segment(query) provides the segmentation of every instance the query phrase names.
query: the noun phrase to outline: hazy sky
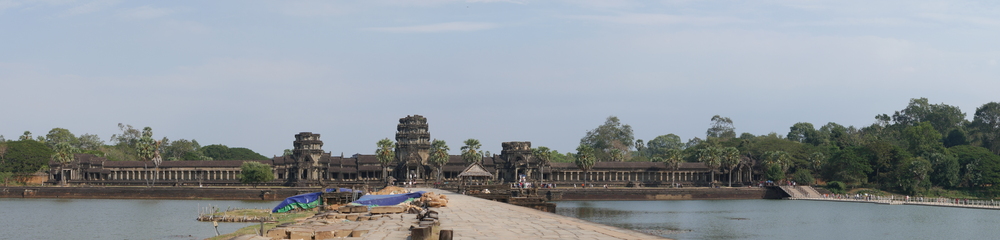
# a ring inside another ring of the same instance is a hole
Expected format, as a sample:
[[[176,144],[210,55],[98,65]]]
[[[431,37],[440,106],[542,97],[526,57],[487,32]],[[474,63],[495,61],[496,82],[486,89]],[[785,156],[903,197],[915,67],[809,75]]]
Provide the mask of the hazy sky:
[[[295,133],[306,131],[322,134],[326,152],[373,154],[376,140],[393,137],[399,118],[418,113],[428,118],[432,138],[446,140],[456,154],[464,139],[479,138],[486,149],[498,154],[503,141],[528,141],[564,152],[574,150],[581,137],[613,114],[633,127],[637,138],[648,140],[672,132],[684,138],[703,137],[713,115],[731,117],[738,132],[785,134],[796,121],[862,126],[873,123],[875,115],[904,109],[910,98],[928,97],[931,102],[958,106],[971,117],[977,106],[1000,99],[1000,3],[993,1],[645,1],[450,1],[446,0],[332,1],[0,1],[0,134],[15,140],[25,129],[42,136],[53,127],[67,128],[76,134],[93,133],[107,141],[121,123],[152,127],[156,137],[195,139],[204,145],[218,143],[251,149],[271,157],[290,147]]]

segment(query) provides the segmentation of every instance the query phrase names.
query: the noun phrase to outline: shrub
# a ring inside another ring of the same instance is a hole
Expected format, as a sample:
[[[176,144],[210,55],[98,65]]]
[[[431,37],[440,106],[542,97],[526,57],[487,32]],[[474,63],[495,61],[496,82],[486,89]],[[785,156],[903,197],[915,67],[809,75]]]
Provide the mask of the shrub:
[[[832,182],[828,182],[825,188],[836,194],[844,194],[848,191],[846,191],[847,187],[845,183],[838,181],[830,181]]]

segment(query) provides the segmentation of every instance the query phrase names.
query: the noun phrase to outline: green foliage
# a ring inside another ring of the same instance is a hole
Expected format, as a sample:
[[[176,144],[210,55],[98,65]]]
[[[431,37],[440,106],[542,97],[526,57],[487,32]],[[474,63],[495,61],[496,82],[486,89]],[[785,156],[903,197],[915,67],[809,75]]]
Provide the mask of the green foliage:
[[[249,149],[240,147],[232,148],[228,147],[224,145],[216,144],[205,146],[200,149],[204,156],[216,160],[267,160],[270,159]]]
[[[482,147],[478,139],[468,139],[464,141],[465,146],[461,147],[462,154],[461,155],[463,159],[469,164],[475,163],[481,161],[483,157],[483,153],[478,150]]]
[[[731,138],[735,138],[736,136],[735,128],[731,119],[727,117],[722,117],[719,115],[714,115],[711,119],[712,123],[710,127],[706,132],[706,139],[717,138],[721,138],[726,139]]]
[[[831,181],[826,184],[825,188],[836,194],[846,194],[847,192],[847,186],[845,183],[837,181]]]
[[[867,158],[862,156],[866,156],[864,148],[860,147],[850,147],[843,150],[837,151],[829,161],[825,170],[824,178],[828,180],[840,181],[856,185],[866,183],[868,174],[872,173],[872,168]]]
[[[4,143],[7,147],[6,152],[0,160],[0,172],[27,173],[33,173],[47,166],[54,152],[49,147],[42,143],[34,140],[24,140],[20,141],[8,141]]]
[[[807,169],[799,169],[794,173],[792,174],[792,178],[797,184],[802,185],[810,185],[814,184],[815,180],[811,172]]]
[[[995,154],[1000,154],[1000,103],[996,102],[990,102],[976,109],[973,122],[970,124],[975,131],[971,136],[978,145],[988,149]]]
[[[674,134],[669,134],[665,135],[658,136],[652,140],[647,143],[646,150],[652,156],[662,155],[666,153],[666,151],[673,150],[679,150],[684,148],[684,143],[682,142],[680,137]]]
[[[8,185],[14,177],[14,173],[10,172],[0,172],[0,183],[2,183],[5,187],[8,186]]]
[[[902,137],[905,139],[908,144],[908,150],[915,155],[920,156],[925,156],[934,153],[939,153],[943,151],[944,147],[942,143],[941,144],[942,135],[937,132],[929,122],[920,122],[913,126],[908,127],[904,129]]]
[[[183,160],[210,160],[212,159],[207,157],[200,151],[201,147],[200,144],[195,140],[180,139],[173,141],[162,141],[163,156],[168,160],[172,161]]]
[[[377,147],[376,152],[376,157],[383,166],[384,167],[388,166],[395,158],[395,154],[394,149],[396,147],[396,143],[388,138],[385,138],[380,140],[376,143]]]
[[[449,159],[449,155],[448,152],[450,149],[444,140],[440,140],[434,139],[432,142],[429,157],[429,162],[435,166],[437,170],[437,178],[439,181],[442,175],[443,168],[447,163]]]
[[[928,123],[932,129],[937,130],[939,136],[947,135],[952,130],[965,124],[965,114],[957,107],[944,104],[930,104],[927,98],[920,98],[918,99],[911,99],[907,107],[900,111],[896,111],[892,116],[893,121],[897,124],[905,126],[916,126],[922,123]]]
[[[764,178],[768,180],[777,181],[785,179],[785,172],[783,171],[782,170],[780,166],[776,165],[766,165],[765,167]]]
[[[585,145],[594,150],[593,153],[596,160],[623,160],[629,158],[630,150],[635,142],[633,132],[631,126],[627,124],[621,124],[620,120],[614,116],[609,116],[603,124],[592,130],[588,131],[584,137],[580,140],[580,144]]]
[[[539,146],[539,147],[532,149],[532,153],[542,164],[546,164],[552,161],[554,153],[548,148],[543,146]]]
[[[241,166],[241,172],[238,176],[241,182],[245,184],[252,184],[255,188],[258,184],[268,182],[274,180],[274,175],[271,166],[263,163],[258,162],[246,161]]]
[[[986,148],[966,145],[952,147],[949,149],[957,157],[960,168],[960,181],[962,186],[973,188],[984,188],[988,186],[995,188],[1000,187],[1000,156],[994,154]]]

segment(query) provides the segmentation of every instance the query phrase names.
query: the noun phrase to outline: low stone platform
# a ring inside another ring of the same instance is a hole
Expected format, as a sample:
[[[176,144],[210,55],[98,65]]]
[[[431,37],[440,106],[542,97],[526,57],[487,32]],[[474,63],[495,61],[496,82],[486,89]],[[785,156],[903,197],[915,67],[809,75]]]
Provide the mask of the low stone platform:
[[[426,191],[447,195],[449,201],[448,206],[434,209],[440,213],[441,229],[453,229],[454,239],[667,239],[661,237],[615,227],[604,225],[524,207],[472,197],[438,189],[416,188],[411,188],[412,191]]]

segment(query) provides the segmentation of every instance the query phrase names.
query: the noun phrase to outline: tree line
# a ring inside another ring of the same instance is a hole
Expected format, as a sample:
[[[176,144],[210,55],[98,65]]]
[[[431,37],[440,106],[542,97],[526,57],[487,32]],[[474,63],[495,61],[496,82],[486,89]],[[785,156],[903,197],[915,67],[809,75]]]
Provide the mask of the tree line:
[[[247,148],[237,147],[233,148],[223,145],[217,144],[202,146],[195,140],[180,139],[171,141],[167,137],[163,137],[158,140],[154,139],[152,128],[146,127],[140,130],[130,125],[118,123],[118,127],[121,132],[111,136],[108,144],[95,134],[87,134],[75,135],[70,130],[63,128],[53,128],[46,135],[34,136],[30,131],[26,131],[15,140],[8,140],[0,135],[0,176],[8,176],[1,180],[9,180],[10,175],[44,171],[48,170],[50,161],[65,162],[73,161],[75,153],[85,153],[107,158],[111,161],[148,161],[161,160],[172,161],[195,160],[268,160],[268,158]]]
[[[891,114],[878,114],[871,125],[861,127],[847,126],[831,122],[818,127],[812,123],[800,122],[790,126],[787,134],[772,133],[764,135],[745,133],[737,135],[733,119],[717,115],[712,117],[704,138],[697,137],[684,141],[676,134],[662,135],[648,141],[635,138],[631,126],[624,124],[615,116],[608,117],[605,123],[586,133],[575,152],[560,153],[550,150],[546,156],[553,162],[574,162],[585,172],[597,161],[642,161],[663,162],[669,168],[676,168],[680,162],[701,162],[719,173],[730,174],[741,166],[751,166],[769,180],[792,180],[802,183],[826,182],[853,187],[869,187],[909,194],[934,194],[953,190],[980,196],[995,196],[1000,194],[1000,119],[1000,103],[990,102],[977,108],[970,122],[957,106],[930,103],[926,98],[913,99],[902,109]]]

